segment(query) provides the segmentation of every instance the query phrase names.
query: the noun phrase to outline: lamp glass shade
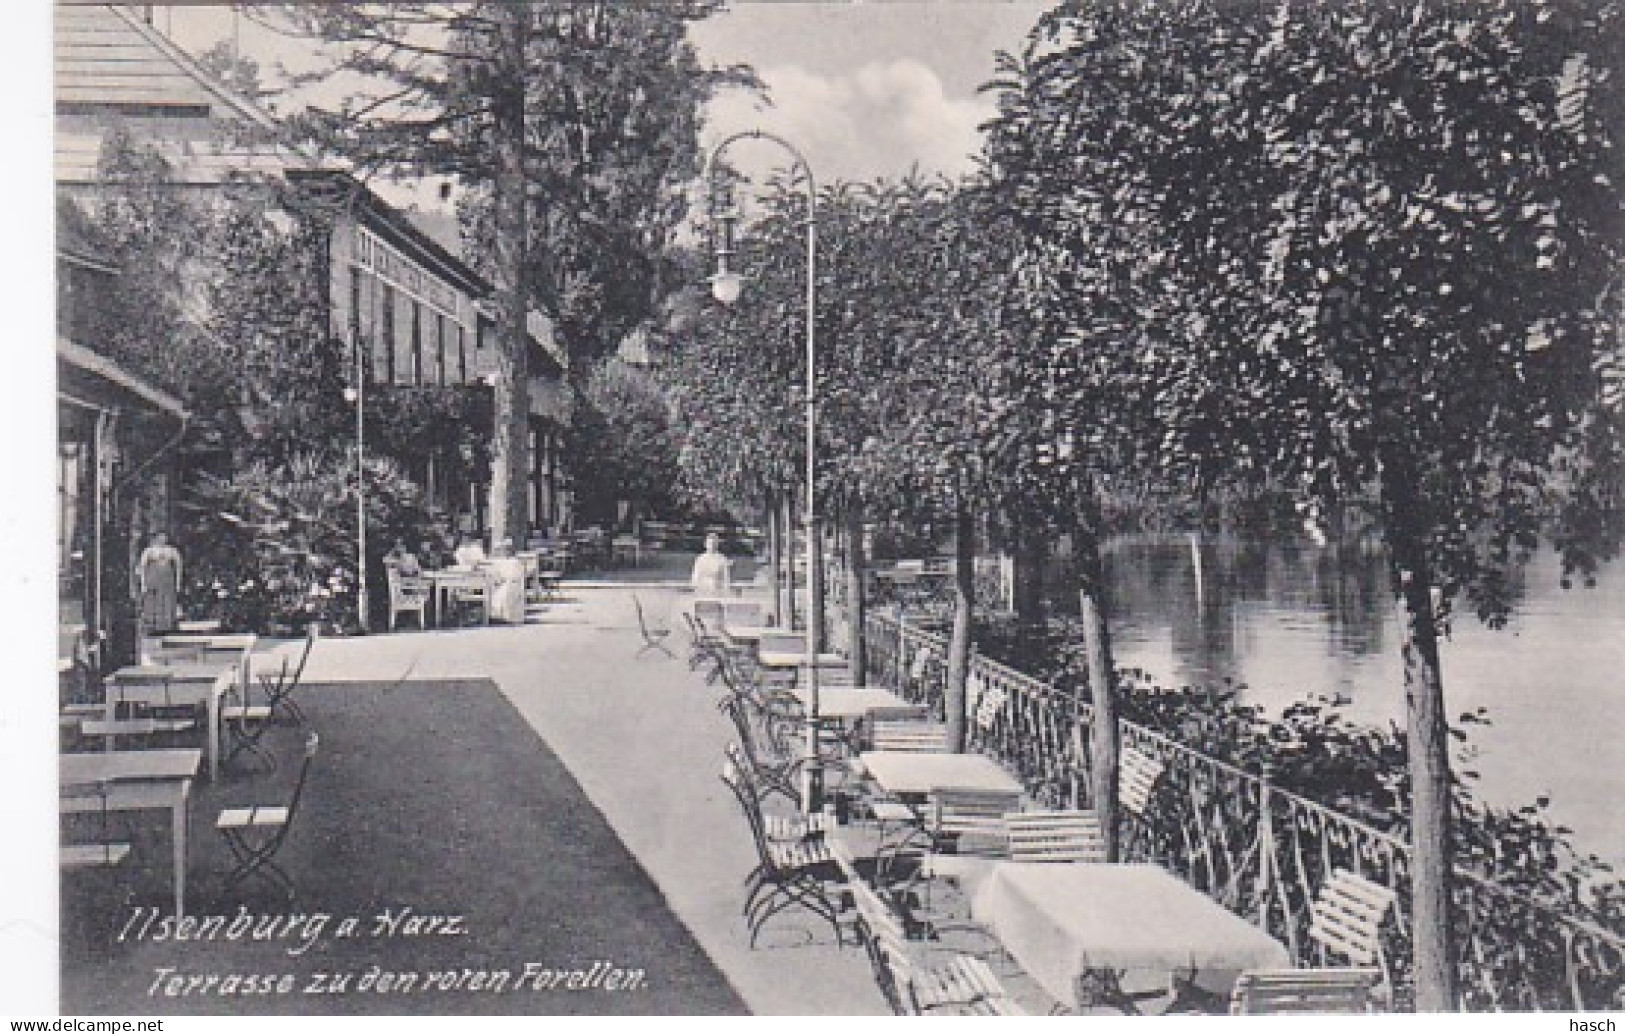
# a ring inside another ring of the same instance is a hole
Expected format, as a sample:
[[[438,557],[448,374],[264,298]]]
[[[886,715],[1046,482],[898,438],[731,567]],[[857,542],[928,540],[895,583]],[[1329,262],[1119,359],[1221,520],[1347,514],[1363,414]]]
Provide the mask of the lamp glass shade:
[[[739,275],[731,272],[723,272],[710,277],[712,294],[717,301],[725,305],[733,305],[739,298],[742,291],[742,280]]]

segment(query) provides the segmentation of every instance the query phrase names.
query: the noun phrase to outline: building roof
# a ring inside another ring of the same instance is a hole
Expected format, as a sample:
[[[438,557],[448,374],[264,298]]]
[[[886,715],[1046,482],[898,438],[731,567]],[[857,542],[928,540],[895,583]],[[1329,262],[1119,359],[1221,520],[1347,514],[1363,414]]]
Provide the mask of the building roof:
[[[148,130],[136,132],[171,164],[176,184],[209,185],[247,177],[281,175],[287,168],[311,165],[315,161],[285,143],[277,118],[217,80],[176,44],[125,8],[60,0],[55,8],[54,51],[57,125],[54,144],[56,180],[60,183],[94,182],[105,131],[116,121]]]
[[[114,361],[59,335],[57,342],[58,368],[57,395],[99,408],[110,408],[186,419],[189,415],[180,400],[123,369]]]
[[[363,182],[347,172],[334,169],[290,169],[285,171],[289,181],[323,193],[336,200],[351,204],[369,228],[376,231],[415,260],[477,300],[489,295],[493,288],[476,271],[413,221],[409,215],[386,202]]]

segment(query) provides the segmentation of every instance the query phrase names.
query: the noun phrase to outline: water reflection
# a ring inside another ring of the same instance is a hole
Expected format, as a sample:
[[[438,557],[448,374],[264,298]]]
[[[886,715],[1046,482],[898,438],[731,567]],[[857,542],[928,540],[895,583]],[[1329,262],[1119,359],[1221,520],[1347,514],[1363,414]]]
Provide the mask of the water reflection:
[[[1381,548],[1354,544],[1335,547],[1182,538],[1123,538],[1108,544],[1106,561],[1117,663],[1145,669],[1163,684],[1215,684],[1227,678],[1245,685],[1243,699],[1277,712],[1292,701],[1316,694],[1343,696],[1348,717],[1372,725],[1402,724],[1404,699],[1398,621]],[[1488,630],[1470,613],[1459,614],[1452,637],[1441,646],[1449,714],[1487,707],[1493,726],[1474,732],[1481,792],[1497,803],[1520,804],[1550,794],[1555,818],[1574,827],[1583,846],[1625,861],[1625,823],[1615,806],[1625,766],[1625,692],[1625,577],[1617,567],[1605,570],[1594,588],[1561,589],[1558,560],[1547,552],[1513,580],[1518,606],[1506,630]],[[1057,592],[1054,603],[1075,609],[1075,601]]]

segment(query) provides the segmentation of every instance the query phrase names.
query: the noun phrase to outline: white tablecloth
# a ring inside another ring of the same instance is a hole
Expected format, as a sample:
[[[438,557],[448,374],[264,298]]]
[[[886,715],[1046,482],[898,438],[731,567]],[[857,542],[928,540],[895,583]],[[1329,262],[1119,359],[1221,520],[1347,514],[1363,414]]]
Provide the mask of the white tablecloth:
[[[900,751],[869,751],[861,754],[861,761],[872,778],[886,791],[896,794],[926,795],[942,789],[999,792],[1006,792],[1019,796],[1023,791],[1022,784],[991,759],[982,755]]]
[[[1077,979],[1090,969],[1119,972],[1125,990],[1164,986],[1175,973],[1215,991],[1227,990],[1242,969],[1290,967],[1288,951],[1268,934],[1175,877],[1153,865],[1000,862],[975,893],[971,908],[973,917],[991,927],[1002,944],[1054,999],[1073,1004]]]

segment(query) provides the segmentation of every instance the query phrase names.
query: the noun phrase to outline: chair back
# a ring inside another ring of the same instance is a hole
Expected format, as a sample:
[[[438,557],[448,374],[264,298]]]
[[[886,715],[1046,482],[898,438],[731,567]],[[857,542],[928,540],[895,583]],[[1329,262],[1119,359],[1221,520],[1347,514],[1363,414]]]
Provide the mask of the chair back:
[[[1393,890],[1344,869],[1337,869],[1321,888],[1311,908],[1310,937],[1324,949],[1359,966],[1382,962],[1381,933],[1384,918],[1395,903],[1396,895]]]
[[[640,632],[647,641],[656,631],[648,622],[640,597],[635,592],[632,596]]]
[[[877,720],[871,723],[870,740],[872,749],[887,751],[922,752],[945,752],[948,748],[946,724],[934,722]]]
[[[991,730],[1002,712],[1008,699],[1008,691],[1000,683],[988,684],[973,672],[970,677],[978,680],[983,687],[978,697],[973,719],[976,725],[985,732]]]
[[[117,865],[129,855],[131,849],[128,843],[116,843],[112,840],[109,818],[108,798],[111,784],[106,780],[95,780],[82,783],[62,784],[59,789],[59,801],[65,804],[88,802],[98,817],[98,833],[95,843],[63,843],[60,852],[64,866],[70,868]],[[88,810],[82,805],[75,810]]]
[[[1157,783],[1166,767],[1161,760],[1146,752],[1132,747],[1126,747],[1121,750],[1119,761],[1119,800],[1124,809],[1136,816],[1143,817],[1147,811]]]
[[[740,766],[730,758],[724,764],[721,774],[722,781],[728,786],[745,815],[750,826],[759,861],[766,869],[777,870],[776,865],[769,850],[761,810],[748,778]]]
[[[291,674],[291,685],[296,685],[300,682],[307,663],[319,634],[318,624],[312,623],[307,628],[305,639],[297,662]]]
[[[1105,844],[1098,817],[1094,812],[1074,810],[1010,813],[1005,816],[1010,846],[1010,856],[1013,861],[1036,862],[1073,862],[1102,863],[1107,862]]]
[[[1232,1015],[1289,1014],[1364,1014],[1372,1011],[1375,997],[1374,990],[1381,977],[1379,970],[1368,968],[1343,968],[1339,969],[1302,969],[1242,972],[1232,991],[1230,1010]]]
[[[391,607],[399,609],[415,608],[425,601],[428,589],[427,579],[420,575],[409,575],[403,574],[396,563],[386,563],[386,576]]]

